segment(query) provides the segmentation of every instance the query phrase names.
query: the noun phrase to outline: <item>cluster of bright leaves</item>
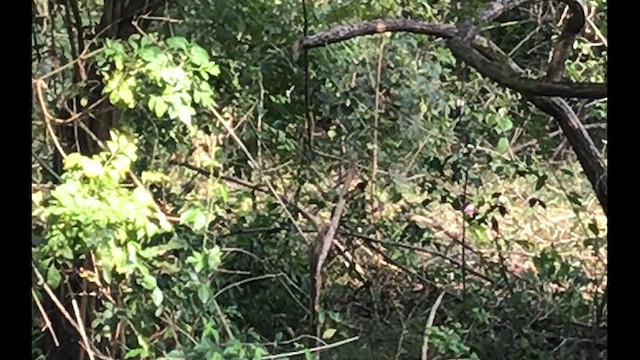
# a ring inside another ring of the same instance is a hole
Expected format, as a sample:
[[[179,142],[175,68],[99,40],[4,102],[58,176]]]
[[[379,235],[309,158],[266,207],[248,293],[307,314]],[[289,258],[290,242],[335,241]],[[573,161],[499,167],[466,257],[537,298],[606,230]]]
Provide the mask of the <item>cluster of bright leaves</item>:
[[[182,37],[172,37],[160,42],[153,34],[142,36],[137,34],[132,36],[126,41],[106,40],[104,51],[100,53],[97,62],[105,82],[104,93],[109,94],[111,103],[132,108],[143,102],[159,119],[167,115],[172,119],[177,119],[190,126],[192,117],[196,113],[195,104],[206,108],[214,105],[213,90],[207,81],[213,76],[218,76],[220,72],[219,66],[211,60],[206,50]]]
[[[146,251],[143,247],[144,241],[159,233],[171,231],[172,227],[162,212],[158,210],[150,193],[143,187],[132,188],[125,183],[132,163],[137,158],[136,145],[124,136],[113,133],[113,141],[107,142],[108,150],[89,158],[73,152],[64,161],[65,172],[62,176],[62,183],[53,189],[46,204],[41,204],[43,196],[41,192],[33,195],[37,206],[35,215],[44,219],[49,225],[46,240],[36,251],[46,263],[41,264],[47,273],[47,282],[55,288],[61,281],[60,268],[55,262],[73,261],[84,254],[95,253],[97,264],[101,271],[102,278],[109,284],[112,280],[113,272],[125,276],[138,273],[143,275],[143,286],[153,291],[154,302],[158,305],[162,302],[162,295],[144,262]]]

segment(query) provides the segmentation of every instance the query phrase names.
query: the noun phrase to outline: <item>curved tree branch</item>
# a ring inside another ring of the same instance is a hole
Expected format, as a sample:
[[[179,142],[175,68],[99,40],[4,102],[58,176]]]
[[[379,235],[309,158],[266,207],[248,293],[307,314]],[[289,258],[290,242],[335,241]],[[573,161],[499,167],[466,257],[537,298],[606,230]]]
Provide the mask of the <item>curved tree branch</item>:
[[[570,97],[594,99],[607,97],[607,84],[598,83],[542,82],[536,80],[520,77],[514,77],[485,58],[470,46],[466,46],[463,40],[457,38],[460,29],[454,25],[446,24],[432,24],[410,19],[379,19],[365,22],[339,26],[327,31],[301,39],[294,48],[295,56],[299,54],[302,49],[316,48],[362,36],[388,32],[407,32],[435,36],[450,39],[450,48],[456,57],[467,63],[488,78],[516,91],[530,95]],[[473,45],[481,44],[481,41],[477,35],[472,42]],[[466,29],[473,32],[473,27]]]
[[[334,43],[345,41],[357,37],[389,32],[405,32],[428,35],[447,38],[453,37],[456,31],[456,26],[449,24],[432,24],[417,20],[411,19],[378,19],[350,24],[337,26],[327,31],[305,37],[299,40],[294,49],[298,52],[303,49],[308,49],[322,47]]]
[[[607,214],[607,200],[608,196],[607,177],[607,171],[602,161],[594,144],[579,118],[565,100],[557,98],[528,97],[528,100],[532,102],[536,107],[554,118],[561,128],[569,143],[576,154],[585,174],[590,182],[593,188],[606,216]]]
[[[586,23],[586,9],[580,1],[576,0],[564,0],[563,2],[567,4],[572,15],[566,23],[562,33],[554,45],[552,58],[549,65],[547,80],[552,81],[559,81],[562,79],[564,71],[564,65],[573,43],[584,27]]]
[[[592,99],[607,98],[607,83],[586,83],[576,82],[572,83],[558,82],[542,82],[518,76],[498,66],[493,62],[486,58],[470,45],[460,38],[454,37],[448,41],[449,48],[456,57],[475,69],[484,76],[504,86],[526,95],[545,96],[556,96],[565,98],[570,97]]]

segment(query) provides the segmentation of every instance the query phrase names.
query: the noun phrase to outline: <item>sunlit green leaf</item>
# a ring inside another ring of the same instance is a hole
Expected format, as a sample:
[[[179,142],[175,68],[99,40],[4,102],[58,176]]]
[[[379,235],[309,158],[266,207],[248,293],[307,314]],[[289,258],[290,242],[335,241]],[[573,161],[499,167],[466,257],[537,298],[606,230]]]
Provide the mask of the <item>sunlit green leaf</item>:
[[[513,124],[511,120],[509,118],[505,117],[498,117],[497,120],[498,121],[496,129],[499,133],[507,132],[513,128]]]
[[[497,145],[496,146],[496,151],[500,153],[505,153],[507,150],[509,146],[509,141],[508,139],[503,137],[504,138],[500,138]]]
[[[152,46],[148,46],[141,49],[140,54],[141,59],[142,59],[147,62],[151,62],[158,61],[161,56],[163,51],[160,47],[153,45]]]
[[[322,335],[322,339],[330,339],[335,335],[336,331],[336,329],[332,328],[325,330]]]
[[[154,106],[154,110],[156,117],[160,118],[164,116],[166,113],[169,107],[162,97],[158,97],[155,99]]]
[[[206,50],[199,46],[195,45],[191,47],[190,51],[191,61],[196,65],[201,65],[209,61],[209,55]]]
[[[157,286],[156,278],[148,274],[147,275],[143,277],[141,285],[146,289],[148,290],[152,290],[156,288]]]
[[[188,40],[186,38],[178,36],[174,36],[167,39],[166,42],[169,47],[174,49],[185,50],[186,50],[189,44]]]
[[[59,286],[60,283],[62,278],[60,272],[55,266],[53,263],[52,265],[50,265],[47,271],[46,278],[47,285],[52,288],[55,289]]]
[[[154,305],[159,306],[162,304],[164,297],[163,292],[157,287],[153,289],[151,296]]]
[[[128,107],[133,108],[135,103],[134,102],[134,97],[132,89],[128,86],[123,86],[119,88],[118,93],[119,98],[125,103]]]
[[[219,247],[217,246],[216,246],[210,250],[207,260],[208,260],[208,268],[213,270],[217,269],[220,264],[222,260],[222,253]]]

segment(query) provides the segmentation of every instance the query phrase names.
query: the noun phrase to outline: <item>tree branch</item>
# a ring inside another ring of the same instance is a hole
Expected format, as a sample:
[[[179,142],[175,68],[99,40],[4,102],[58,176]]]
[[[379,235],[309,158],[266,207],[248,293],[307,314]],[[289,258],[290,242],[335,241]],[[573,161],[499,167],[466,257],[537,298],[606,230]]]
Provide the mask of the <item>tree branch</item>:
[[[448,41],[448,47],[455,56],[466,63],[484,76],[497,83],[526,95],[541,96],[556,96],[565,98],[569,97],[593,99],[603,98],[607,97],[607,83],[584,83],[578,82],[574,83],[564,82],[542,82],[522,77],[513,77],[518,76],[503,68],[501,68],[481,54],[469,44],[465,43],[462,39],[454,37]]]
[[[564,65],[573,43],[586,24],[586,19],[585,8],[579,0],[566,0],[562,2],[567,4],[572,15],[566,23],[562,33],[554,46],[552,58],[549,65],[549,69],[547,77],[547,81],[559,81],[562,79],[564,72]]]
[[[342,25],[321,33],[306,37],[298,41],[294,47],[294,57],[298,57],[302,50],[320,47],[344,41],[358,37],[388,32],[406,32],[434,36],[449,39],[449,47],[456,57],[472,66],[483,75],[500,84],[527,95],[571,97],[594,99],[607,97],[607,83],[542,82],[537,80],[521,77],[514,77],[484,57],[463,40],[458,38],[458,32],[465,32],[454,25],[446,24],[433,24],[411,19],[378,19],[375,20],[346,25]],[[482,38],[476,36],[470,44],[476,46],[482,44]],[[473,31],[474,27],[468,30]]]

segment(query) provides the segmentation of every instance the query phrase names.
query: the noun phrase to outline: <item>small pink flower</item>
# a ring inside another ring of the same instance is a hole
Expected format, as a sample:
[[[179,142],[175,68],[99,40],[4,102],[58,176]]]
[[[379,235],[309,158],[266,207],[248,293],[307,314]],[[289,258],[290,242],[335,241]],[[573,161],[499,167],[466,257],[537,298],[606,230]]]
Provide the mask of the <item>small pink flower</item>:
[[[464,211],[467,215],[472,216],[474,215],[475,211],[475,206],[472,204],[468,204],[464,209]]]

